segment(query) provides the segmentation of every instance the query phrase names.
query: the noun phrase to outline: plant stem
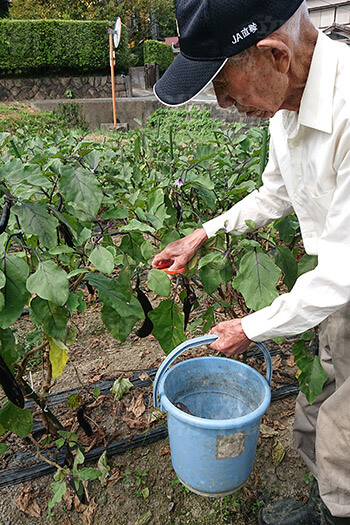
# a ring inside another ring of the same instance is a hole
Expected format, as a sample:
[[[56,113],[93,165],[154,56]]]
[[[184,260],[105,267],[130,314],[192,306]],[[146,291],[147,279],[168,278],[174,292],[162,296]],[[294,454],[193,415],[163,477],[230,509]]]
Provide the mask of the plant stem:
[[[42,344],[27,352],[17,366],[18,366],[18,368],[16,376],[16,380],[21,380],[24,371],[29,357],[42,350],[49,344],[48,341],[44,341]]]

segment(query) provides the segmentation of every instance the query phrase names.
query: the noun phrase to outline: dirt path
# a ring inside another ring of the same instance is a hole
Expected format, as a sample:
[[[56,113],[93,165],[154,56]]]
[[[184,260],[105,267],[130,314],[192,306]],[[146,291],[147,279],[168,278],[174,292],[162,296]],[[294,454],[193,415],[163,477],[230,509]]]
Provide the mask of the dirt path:
[[[146,445],[109,458],[110,474],[108,485],[103,488],[97,480],[89,484],[90,505],[83,506],[74,501],[73,493],[69,492],[63,502],[55,507],[54,518],[50,522],[47,516],[47,503],[52,496],[50,485],[53,481],[52,474],[27,483],[8,487],[0,490],[0,525],[36,525],[49,523],[72,525],[84,524],[136,525],[228,524],[245,525],[256,524],[259,509],[265,503],[283,498],[303,499],[307,496],[309,479],[308,472],[296,452],[291,431],[293,420],[295,396],[271,403],[263,421],[265,425],[259,439],[254,469],[244,488],[233,495],[222,498],[205,498],[190,492],[179,483],[172,468],[168,444],[166,439],[150,445]],[[54,388],[56,392],[79,385],[74,372],[74,367],[78,370],[80,379],[84,382],[95,382],[108,375],[117,377],[122,374],[119,370],[131,371],[148,369],[159,365],[164,355],[158,344],[152,337],[142,340],[131,336],[126,343],[120,344],[107,334],[96,311],[90,309],[88,314],[80,319],[80,340],[72,349],[70,354],[71,360]],[[277,370],[275,376],[283,378],[285,366],[290,376],[286,354],[282,362],[275,359]],[[18,332],[30,330],[30,321],[22,318]],[[26,513],[18,509],[27,502]],[[277,467],[275,462],[282,457],[282,450],[285,455]]]

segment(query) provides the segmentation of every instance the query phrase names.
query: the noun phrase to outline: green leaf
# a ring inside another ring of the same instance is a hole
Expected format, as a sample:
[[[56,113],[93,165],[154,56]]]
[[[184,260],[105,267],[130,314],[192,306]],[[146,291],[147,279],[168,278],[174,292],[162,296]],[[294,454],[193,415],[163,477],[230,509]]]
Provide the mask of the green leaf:
[[[91,221],[96,217],[101,205],[102,199],[102,190],[95,176],[89,170],[82,168],[73,168],[69,166],[63,166],[60,170],[61,176],[58,184],[58,188],[64,199],[68,210],[75,217],[83,221]]]
[[[1,354],[3,358],[13,374],[15,375],[16,371],[13,365],[18,359],[20,353],[24,350],[20,347],[19,348],[14,336],[14,332],[10,327],[4,330],[0,328],[0,342]]]
[[[55,444],[57,448],[61,448],[65,444],[65,440],[64,438],[60,438],[55,441]]]
[[[6,276],[6,284],[2,291],[5,300],[5,304],[0,317],[0,328],[7,328],[13,324],[20,316],[25,305],[30,295],[26,288],[26,280],[29,273],[29,268],[26,262],[19,257],[13,254],[7,254],[5,260],[4,258],[0,259],[0,268]]]
[[[0,133],[0,148],[4,147],[9,140],[10,140],[11,134],[7,132],[4,132]]]
[[[256,228],[257,227],[255,222],[251,220],[246,220],[245,222],[247,226],[250,230],[255,230]]]
[[[49,352],[49,357],[52,368],[52,378],[55,379],[60,376],[63,372],[66,364],[68,360],[68,348],[63,342],[53,338],[48,337],[50,349]]]
[[[88,272],[89,270],[83,268],[79,268],[74,270],[67,274],[67,278],[69,279],[77,275],[83,274]]]
[[[276,285],[280,277],[280,271],[271,258],[265,254],[254,250],[254,251],[246,254],[242,257],[236,277],[233,282],[234,286],[243,295],[248,307],[254,310],[258,310],[271,304],[274,299],[278,296]]]
[[[32,415],[29,409],[22,409],[13,404],[12,402],[8,401],[0,410],[0,424],[6,429],[21,437],[27,436],[32,430],[33,426]]]
[[[308,402],[312,404],[317,396],[322,393],[324,383],[327,381],[328,377],[321,364],[319,357],[308,354],[308,355],[295,360],[297,366],[301,371],[301,372],[298,378],[300,389],[305,395]]]
[[[205,290],[209,295],[216,291],[219,285],[223,283],[223,279],[220,270],[214,269],[209,266],[211,265],[207,265],[202,267],[200,271],[200,279],[203,285]]]
[[[80,298],[81,300],[80,294],[71,292],[69,292],[69,296],[66,305],[67,309],[72,313],[76,311],[78,308],[80,304]]]
[[[128,224],[121,227],[119,231],[122,232],[129,232],[133,231],[146,232],[154,233],[155,229],[149,225],[139,221],[139,220],[135,219],[131,219]]]
[[[311,256],[307,254],[304,254],[302,258],[299,260],[298,265],[298,277],[307,272],[311,271],[317,266],[318,262],[318,257],[316,256]]]
[[[103,322],[112,336],[122,342],[124,342],[128,337],[137,321],[144,318],[142,307],[140,310],[140,304],[136,298],[132,297],[125,311],[120,314],[121,308],[118,303],[118,310],[107,304],[104,305],[101,311],[101,318]]]
[[[305,341],[301,340],[300,340],[294,344],[292,348],[292,352],[295,358],[298,359],[296,358],[306,357],[307,353],[307,347]]]
[[[285,246],[278,246],[276,250],[275,257],[275,262],[278,267],[282,270],[284,277],[283,281],[287,287],[290,291],[294,285],[298,275],[298,264],[295,258],[289,248]]]
[[[70,395],[67,400],[67,407],[72,410],[76,410],[77,409],[82,405],[83,401],[83,400],[80,394],[79,393],[75,393]]]
[[[81,480],[84,481],[93,480],[98,479],[102,475],[100,471],[97,469],[89,467],[85,467],[78,471],[78,475]]]
[[[126,209],[115,207],[102,214],[102,218],[105,219],[124,219],[129,217],[129,211]]]
[[[40,202],[23,202],[19,205],[18,203],[14,208],[12,212],[18,215],[20,223],[26,234],[34,235],[37,236],[41,244],[48,249],[53,248],[57,243],[57,235],[56,228],[58,224],[58,220],[48,213],[47,204]]]
[[[226,262],[224,257],[220,253],[216,252],[211,252],[202,257],[201,258],[199,262],[198,268],[199,270],[205,266],[209,264],[212,269],[215,269],[220,270],[225,266]]]
[[[151,269],[148,274],[148,285],[149,289],[153,291],[158,295],[164,297],[168,297],[170,294],[171,286],[171,282],[168,276],[165,272],[155,269]]]
[[[278,230],[280,240],[285,242],[289,244],[293,241],[299,229],[299,223],[297,217],[293,214],[287,216],[282,219],[275,222],[274,227]]]
[[[6,282],[6,277],[4,273],[0,270],[0,289],[1,289],[5,286]]]
[[[96,398],[100,396],[101,391],[100,390],[96,385],[93,390],[94,395]]]
[[[52,256],[63,254],[69,254],[74,253],[74,249],[69,246],[65,245],[59,245],[61,246],[56,246],[53,248],[49,250],[50,255],[54,255]]]
[[[308,330],[299,335],[299,338],[304,341],[310,341],[314,338],[315,334],[312,330]]]
[[[210,306],[203,315],[204,324],[203,322],[202,332],[206,333],[210,330],[215,323],[215,316],[214,318],[215,306]]]
[[[140,491],[141,494],[144,499],[147,499],[149,496],[149,489],[150,488],[146,487]]]
[[[134,323],[138,320],[144,318],[144,314],[140,304],[132,292],[129,275],[127,275],[127,284],[122,283],[123,276],[126,272],[120,272],[118,279],[118,281],[109,278],[101,274],[87,274],[86,279],[91,285],[96,287],[99,293],[99,297],[102,302],[115,310],[121,318],[127,322],[129,316]]]
[[[114,258],[110,251],[105,248],[101,246],[97,245],[92,252],[89,257],[89,261],[94,265],[97,270],[103,273],[110,274],[114,271]]]
[[[100,457],[98,461],[97,469],[101,472],[101,475],[100,482],[102,486],[106,486],[107,482],[107,479],[109,475],[110,467],[108,464],[107,459],[107,453],[105,450]]]
[[[152,244],[148,241],[147,240],[143,242],[140,248],[143,258],[147,261],[152,257],[153,253],[153,248]]]
[[[65,493],[67,489],[65,481],[58,481],[51,484],[52,490],[54,494],[53,498],[48,502],[48,509],[52,509],[56,503],[60,503],[62,500],[62,498]]]
[[[36,294],[43,299],[50,301],[55,304],[61,306],[65,304],[69,295],[69,283],[66,272],[49,259],[48,261],[40,262],[37,271],[27,279],[27,288],[30,293]]]
[[[5,303],[5,299],[4,295],[0,290],[0,312],[4,309]]]
[[[49,189],[51,187],[51,183],[41,172],[39,165],[25,165],[20,159],[16,158],[11,160],[0,167],[0,180],[2,179],[6,181],[6,185],[10,188],[11,192],[15,194],[17,198],[25,200],[30,199],[43,188]]]
[[[125,394],[129,393],[130,389],[133,388],[133,385],[128,378],[125,378],[121,377],[117,379],[116,379],[112,386],[110,390],[113,395],[114,393],[114,397],[115,401],[119,401]]]
[[[153,310],[148,314],[153,323],[154,327],[152,333],[159,342],[162,348],[167,354],[186,339],[186,336],[184,332],[184,315],[178,307],[172,300],[168,299],[161,302],[156,309]]]
[[[7,451],[9,447],[4,443],[0,443],[0,455]]]
[[[30,316],[34,323],[42,325],[45,332],[50,336],[56,339],[65,339],[67,328],[67,312],[65,308],[60,306],[57,306],[52,303],[42,299],[39,297],[35,297],[30,304]]]

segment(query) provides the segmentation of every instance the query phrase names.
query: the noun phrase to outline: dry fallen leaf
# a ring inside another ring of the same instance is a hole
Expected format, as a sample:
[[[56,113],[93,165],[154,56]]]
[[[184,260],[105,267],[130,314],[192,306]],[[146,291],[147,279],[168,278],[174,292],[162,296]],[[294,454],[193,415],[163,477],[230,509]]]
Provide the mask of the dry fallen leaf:
[[[32,517],[41,518],[41,509],[37,502],[35,498],[36,494],[32,488],[28,487],[29,488],[22,488],[20,495],[16,498],[15,503],[18,509]]]
[[[146,381],[150,380],[150,377],[148,373],[144,372],[140,374],[139,374],[138,378],[142,381]]]
[[[285,450],[283,446],[280,441],[276,439],[273,446],[272,451],[272,455],[273,461],[276,467],[281,463],[285,455]]]
[[[273,437],[273,436],[278,434],[278,432],[272,428],[264,424],[261,424],[260,427],[261,438],[268,438]]]
[[[72,489],[68,486],[67,489],[62,498],[66,509],[69,511],[73,509],[74,505],[74,498],[75,494]]]
[[[280,355],[277,355],[272,357],[273,370],[275,371],[279,369],[281,367],[282,363],[282,359]]]
[[[112,473],[109,478],[107,482],[107,486],[110,486],[117,482],[122,476],[122,472],[120,469],[116,468],[112,470]]]
[[[165,455],[169,455],[171,451],[170,450],[170,445],[168,444],[166,445],[161,449],[159,454],[162,456]]]
[[[146,409],[145,405],[143,401],[143,393],[142,394],[141,392],[137,398],[133,398],[130,403],[126,408],[127,411],[132,413],[137,418],[138,418],[144,413]]]
[[[294,355],[292,354],[287,358],[286,363],[289,367],[294,367],[295,365]]]
[[[82,516],[83,520],[83,525],[93,525],[94,521],[94,516],[97,508],[97,504],[94,499],[95,498],[91,498],[91,499],[88,506],[87,507],[84,511]]]
[[[274,420],[273,423],[273,428],[276,430],[285,430],[286,428],[287,427],[278,421],[279,420]]]
[[[121,419],[128,425],[129,428],[142,429],[146,428],[148,425],[144,418],[135,419],[130,417],[125,416]]]
[[[279,416],[282,418],[289,417],[295,414],[295,408],[292,408],[284,412]]]

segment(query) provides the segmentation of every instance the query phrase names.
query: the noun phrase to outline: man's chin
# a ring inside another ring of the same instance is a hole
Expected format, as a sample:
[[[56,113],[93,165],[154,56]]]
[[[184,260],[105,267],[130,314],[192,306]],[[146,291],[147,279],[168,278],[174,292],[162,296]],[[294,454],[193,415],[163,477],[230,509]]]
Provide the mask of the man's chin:
[[[258,118],[264,120],[272,118],[274,116],[274,112],[270,111],[256,110],[252,111],[246,111],[245,113],[249,118],[253,117]]]

